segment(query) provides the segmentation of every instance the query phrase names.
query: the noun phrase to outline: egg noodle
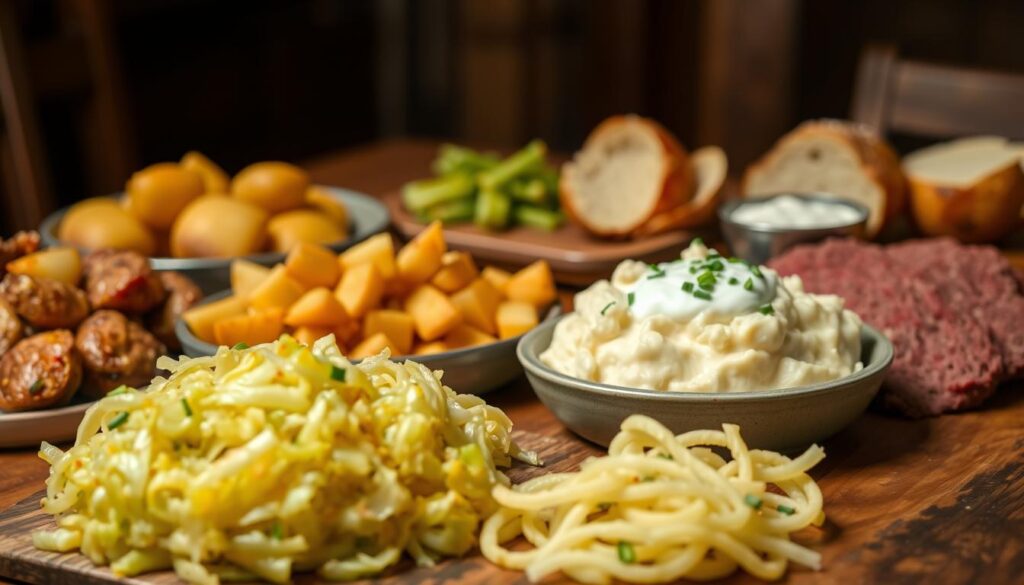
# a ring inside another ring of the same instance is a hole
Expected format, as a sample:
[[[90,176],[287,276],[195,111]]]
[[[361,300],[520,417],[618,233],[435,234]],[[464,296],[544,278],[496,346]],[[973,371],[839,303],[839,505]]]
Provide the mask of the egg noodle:
[[[133,575],[172,567],[184,581],[203,584],[260,578],[279,583],[290,581],[293,571],[314,570],[328,580],[352,579],[379,573],[407,553],[423,566],[443,557],[463,554],[474,546],[480,521],[496,510],[491,488],[510,483],[496,466],[509,466],[513,457],[536,464],[536,456],[520,451],[510,438],[511,420],[476,396],[459,395],[440,383],[440,375],[412,362],[397,364],[380,355],[354,366],[342,356],[330,335],[308,349],[287,336],[276,342],[245,349],[221,348],[215,356],[177,360],[162,357],[157,366],[172,373],[141,391],[121,388],[89,408],[78,430],[76,444],[66,452],[44,442],[40,454],[52,467],[42,508],[57,518],[57,529],[33,534],[37,548],[63,552],[77,549],[98,565],[109,564],[117,575]]]
[[[763,580],[782,577],[789,561],[819,570],[821,555],[790,540],[790,533],[824,522],[821,491],[805,472],[824,458],[824,451],[815,445],[794,460],[775,452],[748,449],[735,425],[723,425],[723,431],[693,431],[676,436],[654,419],[636,414],[626,419],[609,447],[609,456],[586,460],[578,472],[543,475],[514,487],[496,486],[493,495],[502,508],[485,522],[481,534],[481,550],[487,559],[506,568],[525,570],[529,579],[536,581],[558,571],[583,583],[609,583],[613,578],[633,583],[661,583],[683,578],[706,580],[726,576],[740,567]],[[527,550],[505,548],[502,544],[521,535],[533,546]],[[726,448],[732,457],[728,462],[709,447]]]

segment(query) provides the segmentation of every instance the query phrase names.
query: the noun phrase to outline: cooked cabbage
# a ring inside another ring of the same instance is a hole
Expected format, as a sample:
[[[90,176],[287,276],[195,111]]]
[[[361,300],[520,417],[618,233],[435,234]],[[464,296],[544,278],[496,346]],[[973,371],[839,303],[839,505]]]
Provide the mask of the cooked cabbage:
[[[462,555],[474,545],[480,521],[496,509],[491,488],[509,481],[497,467],[510,465],[512,457],[536,464],[534,455],[520,451],[510,437],[511,420],[476,396],[457,394],[440,382],[440,374],[414,362],[394,363],[385,354],[352,366],[329,335],[309,349],[286,335],[276,342],[245,349],[220,348],[216,356],[177,360],[162,357],[158,367],[170,372],[169,378],[157,377],[147,389],[115,391],[89,408],[80,426],[75,446],[65,452],[44,442],[39,453],[52,467],[42,508],[57,518],[57,529],[34,534],[36,547],[58,551],[79,550],[97,564],[109,564],[116,574],[129,575],[170,568],[192,584],[258,578],[278,583],[289,582],[294,571],[317,569],[322,577],[341,581],[377,574],[407,553],[420,565],[429,565],[441,557]]]

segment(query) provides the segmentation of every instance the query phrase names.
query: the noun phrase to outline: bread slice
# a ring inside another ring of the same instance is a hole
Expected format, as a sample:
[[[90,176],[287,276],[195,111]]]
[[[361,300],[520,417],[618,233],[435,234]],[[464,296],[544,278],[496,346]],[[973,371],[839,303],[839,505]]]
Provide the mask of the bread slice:
[[[643,236],[678,229],[698,227],[709,223],[713,218],[723,194],[724,186],[728,171],[728,162],[725,152],[717,146],[705,146],[694,151],[690,156],[695,178],[695,189],[693,197],[685,203],[675,208],[656,214],[634,231],[634,235]]]
[[[655,121],[633,115],[609,117],[593,130],[574,159],[563,166],[560,182],[560,196],[563,208],[569,217],[595,235],[610,237],[628,236],[657,214],[677,207],[689,200],[693,192],[693,171],[686,151],[668,131]]]
[[[878,233],[888,220],[901,212],[904,204],[904,183],[895,152],[870,127],[840,120],[817,120],[805,122],[779,140],[769,152],[746,170],[742,186],[742,194],[749,197],[764,196],[783,192],[820,193],[859,202],[870,210],[866,233],[870,237]]]
[[[904,159],[903,169],[908,181],[915,220],[922,231],[931,236],[949,235],[965,242],[989,242],[1001,238],[1019,225],[1024,201],[1024,144],[1012,143],[1001,137],[981,136],[956,140],[932,146],[912,153]]]

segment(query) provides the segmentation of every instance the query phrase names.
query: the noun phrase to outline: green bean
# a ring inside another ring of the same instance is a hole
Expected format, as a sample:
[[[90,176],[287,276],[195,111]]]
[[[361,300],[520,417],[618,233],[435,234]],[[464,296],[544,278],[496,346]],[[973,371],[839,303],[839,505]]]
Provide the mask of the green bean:
[[[495,166],[499,163],[499,159],[493,155],[478,152],[472,149],[451,144],[443,144],[440,149],[439,153],[432,166],[434,173],[438,175],[446,175],[457,172],[461,172],[472,175]]]
[[[532,178],[528,180],[518,180],[508,184],[507,191],[511,196],[515,200],[537,205],[542,205],[546,202],[548,193],[543,180],[539,178]]]
[[[529,205],[518,205],[514,210],[513,215],[515,223],[549,231],[554,231],[563,223],[564,217],[560,212]]]
[[[479,226],[490,229],[502,229],[507,225],[510,217],[511,205],[510,199],[507,195],[491,189],[483,189],[478,192],[474,221]]]
[[[446,176],[421,180],[408,183],[403,187],[402,198],[404,205],[412,211],[418,213],[436,204],[471,196],[475,186],[469,175],[462,173],[456,173]]]
[[[542,141],[534,140],[522,149],[502,161],[496,166],[482,172],[477,176],[478,183],[482,189],[496,189],[519,177],[538,170],[543,166],[547,150],[546,146]]]
[[[422,213],[423,218],[428,221],[440,220],[444,223],[448,223],[473,220],[476,207],[475,199],[471,197],[470,197],[439,203],[428,208]]]

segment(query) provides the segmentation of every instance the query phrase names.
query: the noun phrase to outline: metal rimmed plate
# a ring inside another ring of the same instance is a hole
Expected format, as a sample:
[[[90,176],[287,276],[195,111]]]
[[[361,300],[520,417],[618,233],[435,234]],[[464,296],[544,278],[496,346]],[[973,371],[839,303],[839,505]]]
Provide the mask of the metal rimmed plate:
[[[74,439],[79,425],[86,411],[95,402],[76,403],[62,407],[33,411],[10,413],[0,412],[0,448],[29,447],[38,447],[43,440],[53,443],[70,441]]]
[[[481,394],[504,386],[521,375],[522,368],[516,357],[516,348],[522,336],[518,336],[484,345],[458,349],[442,353],[425,355],[393,356],[396,361],[410,360],[424,364],[431,370],[444,370],[443,383],[457,392],[464,394]],[[179,319],[174,330],[187,356],[193,357],[213,355],[219,346],[201,340],[195,336],[184,321]],[[229,295],[231,291],[223,291],[204,299],[203,303],[213,302]],[[561,313],[557,306],[548,312],[545,321],[553,320]]]
[[[340,252],[387,228],[390,222],[390,216],[386,206],[372,196],[342,188],[329,186],[320,187],[344,204],[348,210],[350,221],[350,238],[330,245],[331,249]],[[181,272],[193,280],[208,294],[223,290],[229,286],[229,269],[232,258],[183,258],[153,257],[150,262],[154,270],[172,270]],[[39,230],[43,242],[47,247],[61,245],[57,237],[57,228],[69,208],[62,208],[47,217],[42,223]],[[244,256],[246,260],[269,266],[282,261],[286,255],[272,252]],[[114,199],[122,194],[111,195]]]
[[[739,424],[750,447],[789,451],[801,448],[835,434],[862,414],[878,391],[893,357],[893,346],[883,334],[868,326],[863,326],[861,334],[863,369],[833,381],[795,388],[752,392],[716,393],[665,392],[624,387],[586,381],[557,372],[541,362],[539,356],[550,344],[558,318],[542,324],[524,336],[517,349],[517,354],[538,397],[570,429],[587,439],[606,446],[618,430],[621,421],[632,414],[645,414],[658,420],[677,433],[700,429],[719,429],[723,423]]]

